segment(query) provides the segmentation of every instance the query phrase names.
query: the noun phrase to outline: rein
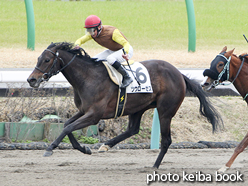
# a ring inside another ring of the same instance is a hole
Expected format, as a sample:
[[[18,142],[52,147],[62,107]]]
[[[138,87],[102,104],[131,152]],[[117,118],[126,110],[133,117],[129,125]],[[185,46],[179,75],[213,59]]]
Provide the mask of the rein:
[[[62,58],[58,57],[59,56],[59,52],[57,50],[56,53],[49,49],[45,49],[45,51],[48,51],[52,53],[55,57],[54,61],[53,62],[52,66],[49,71],[49,72],[46,73],[45,71],[46,71],[48,67],[44,70],[42,70],[38,67],[36,65],[35,69],[36,69],[43,73],[42,77],[42,81],[48,81],[52,76],[56,75],[62,71],[73,62],[76,56],[75,54],[72,59],[64,66],[60,69],[56,71],[52,72],[58,60],[57,60],[58,58],[61,62],[62,61],[63,64],[65,64]]]
[[[244,55],[242,57],[242,64],[243,62],[245,57],[248,56],[248,54]],[[248,94],[248,93],[244,96],[243,100],[245,100],[247,98]]]

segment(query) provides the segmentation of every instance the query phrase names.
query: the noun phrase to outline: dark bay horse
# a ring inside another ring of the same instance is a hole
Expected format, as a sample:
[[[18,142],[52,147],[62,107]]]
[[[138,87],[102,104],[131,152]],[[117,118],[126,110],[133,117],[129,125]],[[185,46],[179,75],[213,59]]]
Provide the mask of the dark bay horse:
[[[206,69],[203,74],[208,77],[204,84],[202,85],[204,90],[210,91],[213,88],[222,83],[222,82],[227,80],[231,82],[235,87],[246,102],[247,104],[248,102],[248,56],[247,54],[243,54],[239,56],[239,57],[234,54],[233,55],[234,49],[227,52],[227,47],[224,47],[222,51],[216,57],[211,63],[211,65],[210,69]],[[240,143],[235,149],[233,154],[228,162],[220,169],[219,168],[219,172],[224,172],[229,168],[230,168],[236,158],[248,145],[248,133],[247,133],[243,140]]]
[[[64,124],[64,129],[57,139],[46,149],[44,156],[48,156],[52,155],[52,150],[56,148],[67,134],[73,147],[86,154],[91,154],[91,150],[88,147],[80,145],[73,136],[72,131],[84,128],[88,126],[97,124],[100,119],[114,118],[117,101],[117,95],[119,87],[110,80],[107,71],[102,62],[99,62],[91,58],[85,53],[83,49],[73,50],[73,44],[64,42],[62,43],[53,43],[45,49],[38,59],[37,65],[27,80],[31,87],[38,88],[41,82],[47,80],[61,71],[65,77],[72,86],[74,91],[74,101],[79,111]],[[159,114],[161,133],[161,150],[153,167],[158,168],[171,143],[171,130],[170,125],[172,117],[175,115],[185,97],[186,90],[197,96],[200,102],[200,113],[207,118],[212,125],[213,131],[220,126],[222,120],[207,98],[205,93],[199,84],[189,79],[183,75],[172,65],[162,60],[148,60],[141,62],[147,69],[150,75],[153,93],[142,93],[128,94],[125,109],[123,115],[129,115],[129,122],[127,130],[118,136],[104,143],[101,151],[107,150],[118,143],[139,132],[141,118],[144,112],[151,108],[157,108]]]

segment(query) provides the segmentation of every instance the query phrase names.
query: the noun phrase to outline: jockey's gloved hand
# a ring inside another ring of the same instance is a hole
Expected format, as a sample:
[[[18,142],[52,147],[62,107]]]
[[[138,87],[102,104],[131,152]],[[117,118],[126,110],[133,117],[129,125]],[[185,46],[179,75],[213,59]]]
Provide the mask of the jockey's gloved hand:
[[[78,45],[77,45],[72,49],[76,50],[82,48]]]
[[[128,54],[122,54],[122,56],[126,61],[130,58],[128,58]]]

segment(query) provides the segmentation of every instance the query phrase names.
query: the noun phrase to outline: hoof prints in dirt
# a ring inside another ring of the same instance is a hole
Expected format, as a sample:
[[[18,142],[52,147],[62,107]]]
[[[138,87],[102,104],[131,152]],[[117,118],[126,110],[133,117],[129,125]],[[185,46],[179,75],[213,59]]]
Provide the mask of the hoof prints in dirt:
[[[198,143],[192,142],[187,142],[173,143],[170,145],[170,149],[194,149],[213,148],[235,148],[239,143],[240,142],[233,141],[219,142],[199,141]],[[49,145],[48,143],[42,142],[34,142],[30,143],[0,143],[0,150],[42,150],[46,149]],[[148,143],[140,143],[138,144],[119,144],[113,147],[113,149],[150,149],[150,144]],[[80,144],[83,146],[85,145],[92,149],[99,149],[102,144],[103,143],[99,143],[95,144]],[[72,149],[72,145],[67,143],[62,143],[57,147],[60,149]]]

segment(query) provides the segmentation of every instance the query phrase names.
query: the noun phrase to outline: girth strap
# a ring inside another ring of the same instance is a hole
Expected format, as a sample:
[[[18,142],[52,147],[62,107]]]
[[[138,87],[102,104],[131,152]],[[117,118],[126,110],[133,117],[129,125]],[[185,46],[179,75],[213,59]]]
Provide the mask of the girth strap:
[[[126,88],[120,88],[118,92],[118,97],[116,109],[115,118],[114,116],[115,119],[122,116],[124,111],[127,97]]]

